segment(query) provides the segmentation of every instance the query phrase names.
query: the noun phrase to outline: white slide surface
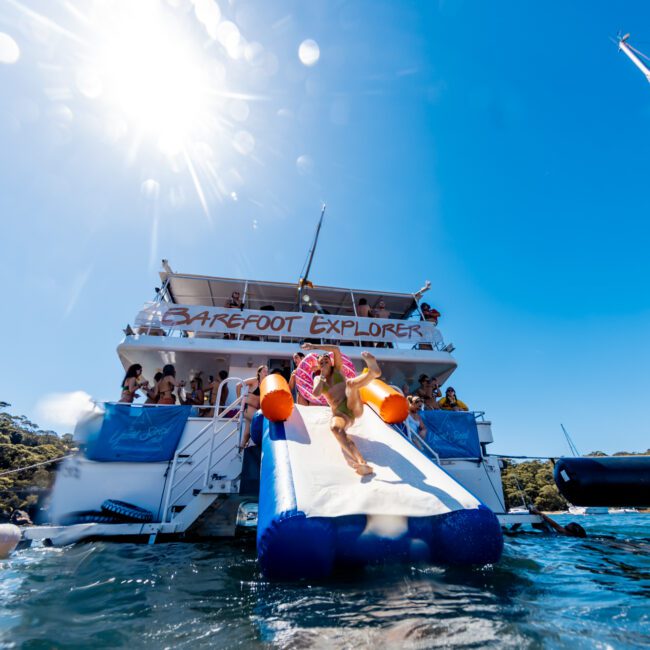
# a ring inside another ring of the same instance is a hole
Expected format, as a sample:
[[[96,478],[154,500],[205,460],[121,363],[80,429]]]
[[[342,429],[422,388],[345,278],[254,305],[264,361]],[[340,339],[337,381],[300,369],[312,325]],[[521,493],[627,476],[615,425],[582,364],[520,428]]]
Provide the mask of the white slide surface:
[[[349,428],[348,433],[376,473],[371,477],[360,477],[346,462],[339,444],[330,430],[331,411],[328,407],[296,406],[290,418],[284,423],[288,452],[295,491],[297,508],[309,517],[335,517],[359,514],[410,517],[424,517],[444,514],[456,510],[477,508],[480,503],[474,496],[420,452],[400,434],[384,423],[374,411],[366,406],[363,415]]]

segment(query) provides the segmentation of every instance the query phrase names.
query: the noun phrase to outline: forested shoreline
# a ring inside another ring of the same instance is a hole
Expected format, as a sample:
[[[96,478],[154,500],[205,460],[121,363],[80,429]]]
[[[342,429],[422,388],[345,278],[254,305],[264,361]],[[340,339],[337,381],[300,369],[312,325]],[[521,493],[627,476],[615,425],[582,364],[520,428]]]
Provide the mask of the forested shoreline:
[[[0,521],[6,521],[15,509],[26,510],[33,519],[40,500],[52,484],[57,463],[50,463],[16,472],[11,471],[42,463],[64,456],[75,450],[71,434],[60,435],[50,430],[44,430],[24,416],[12,415],[5,411],[11,404],[0,401]]]

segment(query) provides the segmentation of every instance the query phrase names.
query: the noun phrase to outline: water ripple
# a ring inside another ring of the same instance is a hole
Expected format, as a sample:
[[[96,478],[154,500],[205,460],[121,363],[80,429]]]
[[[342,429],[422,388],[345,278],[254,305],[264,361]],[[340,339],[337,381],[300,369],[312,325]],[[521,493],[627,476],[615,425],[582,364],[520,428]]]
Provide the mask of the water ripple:
[[[535,647],[608,648],[650,646],[650,542],[646,515],[622,515],[584,518],[590,536],[584,540],[526,535],[508,538],[501,563],[477,569],[444,568],[421,565],[376,567],[322,584],[299,583],[277,584],[265,581],[259,572],[252,542],[244,540],[217,543],[144,545],[96,543],[60,549],[27,549],[0,563],[0,646],[25,648],[216,647],[340,648]]]

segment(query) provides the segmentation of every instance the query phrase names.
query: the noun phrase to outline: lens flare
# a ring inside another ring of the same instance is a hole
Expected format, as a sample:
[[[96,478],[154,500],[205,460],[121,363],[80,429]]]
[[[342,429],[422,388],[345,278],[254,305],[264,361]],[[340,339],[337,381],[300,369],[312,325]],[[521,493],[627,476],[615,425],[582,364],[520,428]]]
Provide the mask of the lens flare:
[[[176,27],[170,17],[154,2],[134,2],[119,6],[121,11],[113,13],[111,20],[115,22],[114,29],[109,22],[102,31],[105,38],[100,44],[98,58],[99,76],[103,81],[105,99],[123,113],[142,132],[166,141],[185,141],[201,120],[207,103],[207,83],[199,57],[191,40]]]

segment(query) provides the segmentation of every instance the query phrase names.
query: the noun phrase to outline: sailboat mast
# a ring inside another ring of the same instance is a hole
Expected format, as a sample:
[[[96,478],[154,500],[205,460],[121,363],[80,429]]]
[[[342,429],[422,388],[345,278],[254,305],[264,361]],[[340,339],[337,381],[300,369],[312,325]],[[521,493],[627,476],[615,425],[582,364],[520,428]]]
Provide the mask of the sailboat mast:
[[[300,278],[299,283],[299,311],[302,311],[303,303],[303,288],[309,284],[308,279],[316,248],[325,212],[326,208],[326,204],[323,204],[314,239],[310,250],[308,259],[303,277]]]
[[[642,62],[638,56],[634,53],[633,48],[627,44],[627,39],[629,38],[629,34],[627,34],[619,39],[619,50],[622,50],[626,55],[644,75],[649,83],[650,81],[650,69]]]

